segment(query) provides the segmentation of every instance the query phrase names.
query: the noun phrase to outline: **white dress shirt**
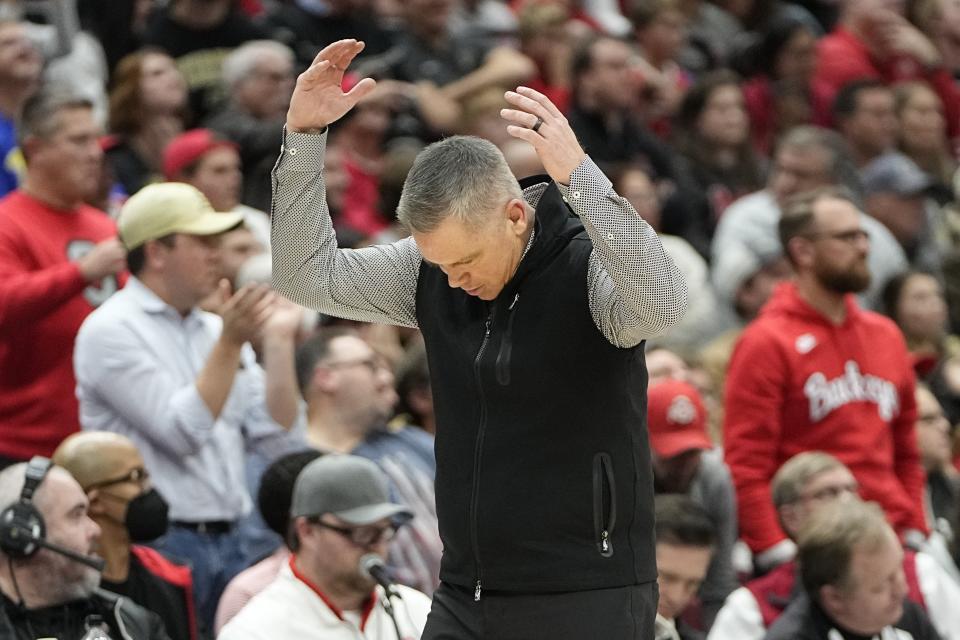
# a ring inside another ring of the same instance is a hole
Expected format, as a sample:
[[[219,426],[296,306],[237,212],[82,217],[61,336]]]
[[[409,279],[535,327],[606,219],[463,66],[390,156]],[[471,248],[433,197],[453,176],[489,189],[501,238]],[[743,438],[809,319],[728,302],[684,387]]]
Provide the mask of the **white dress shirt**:
[[[216,420],[199,394],[195,382],[221,332],[221,318],[196,308],[184,317],[133,276],[124,287],[85,320],[77,337],[74,359],[82,429],[109,431],[128,436],[136,443],[156,487],[170,503],[169,519],[194,522],[237,519],[249,512],[252,502],[245,488],[244,464],[245,446],[256,447],[270,456],[305,446],[302,439],[304,419],[302,411],[290,433],[272,420],[265,403],[265,376],[250,345],[244,345],[239,369],[226,403]]]

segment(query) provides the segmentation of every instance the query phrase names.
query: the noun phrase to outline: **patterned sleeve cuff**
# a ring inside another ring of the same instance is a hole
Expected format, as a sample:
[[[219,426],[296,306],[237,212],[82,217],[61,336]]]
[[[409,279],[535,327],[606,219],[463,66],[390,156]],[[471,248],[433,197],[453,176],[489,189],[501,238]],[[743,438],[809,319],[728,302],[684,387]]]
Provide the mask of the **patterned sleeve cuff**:
[[[323,166],[328,129],[324,129],[321,133],[301,133],[289,131],[284,128],[283,141],[278,169],[287,171],[316,173],[322,170]]]
[[[566,202],[571,206],[579,216],[584,212],[578,207],[581,199],[589,191],[595,193],[599,191],[604,194],[608,193],[612,188],[612,184],[609,179],[590,157],[586,156],[579,166],[572,172],[569,185],[557,184],[561,194]]]

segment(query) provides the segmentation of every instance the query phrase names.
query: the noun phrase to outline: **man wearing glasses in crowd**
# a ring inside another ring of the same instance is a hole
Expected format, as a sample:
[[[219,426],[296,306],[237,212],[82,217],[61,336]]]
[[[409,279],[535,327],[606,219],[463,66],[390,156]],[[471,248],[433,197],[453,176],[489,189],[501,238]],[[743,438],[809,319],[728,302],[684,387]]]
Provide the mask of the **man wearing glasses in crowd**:
[[[371,554],[385,559],[389,543],[399,527],[408,521],[412,514],[405,507],[389,501],[386,477],[372,461],[352,455],[328,455],[311,462],[298,476],[293,493],[289,534],[292,557],[275,581],[256,597],[222,629],[218,640],[270,640],[277,638],[329,640],[364,638],[420,638],[430,607],[430,599],[418,591],[399,585],[394,586],[397,595],[392,597],[360,568],[361,560]]]
[[[172,563],[156,551],[144,545],[162,536],[167,530],[167,503],[152,485],[141,455],[132,441],[121,435],[108,432],[80,432],[72,435],[59,445],[53,456],[54,463],[69,472],[80,485],[90,502],[88,514],[101,530],[97,552],[106,562],[100,584],[102,588],[125,597],[160,616],[171,640],[195,640],[198,634],[191,601],[192,579],[189,568]]]

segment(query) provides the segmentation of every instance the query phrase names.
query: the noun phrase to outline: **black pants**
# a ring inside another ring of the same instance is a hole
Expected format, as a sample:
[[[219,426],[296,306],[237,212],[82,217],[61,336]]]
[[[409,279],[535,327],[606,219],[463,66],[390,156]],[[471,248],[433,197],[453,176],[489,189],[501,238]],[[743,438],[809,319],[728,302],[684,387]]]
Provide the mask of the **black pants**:
[[[432,606],[421,640],[653,640],[658,597],[657,582],[651,582],[634,586],[563,593],[535,594],[518,594],[484,591],[479,602],[475,602],[473,590],[442,583],[434,594]]]

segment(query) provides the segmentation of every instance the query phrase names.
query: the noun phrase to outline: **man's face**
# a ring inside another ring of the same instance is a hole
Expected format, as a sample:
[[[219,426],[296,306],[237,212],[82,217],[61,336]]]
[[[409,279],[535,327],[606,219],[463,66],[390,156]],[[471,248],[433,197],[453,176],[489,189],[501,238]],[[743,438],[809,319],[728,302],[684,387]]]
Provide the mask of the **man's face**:
[[[322,361],[317,364],[317,368],[325,369],[328,374],[326,388],[334,398],[340,412],[348,415],[355,423],[368,425],[371,429],[379,422],[386,421],[393,407],[387,407],[388,385],[392,385],[393,377],[386,375],[381,358],[365,341],[358,337],[349,335],[336,338],[331,342],[329,355]]]
[[[242,180],[241,159],[236,149],[226,146],[221,146],[208,151],[199,161],[193,173],[186,181],[204,193],[216,211],[230,211],[239,204],[242,186]]]
[[[679,11],[668,9],[660,12],[642,32],[638,34],[643,48],[658,61],[673,60],[682,48],[687,38],[687,21],[683,14]]]
[[[243,226],[223,234],[220,248],[222,269],[222,275],[234,283],[239,270],[247,260],[266,251],[265,247],[261,244],[250,230]]]
[[[801,491],[797,502],[784,508],[786,512],[781,513],[786,532],[792,537],[796,536],[813,514],[822,507],[837,500],[846,500],[858,496],[859,485],[850,471],[845,467],[838,467],[816,475],[808,481]]]
[[[917,407],[917,434],[922,463],[927,471],[941,469],[949,464],[951,456],[950,425],[938,400],[928,389],[918,388],[916,393]]]
[[[698,449],[692,449],[669,458],[661,458],[654,454],[652,458],[656,493],[679,493],[684,494],[688,491],[700,468],[702,451]]]
[[[387,557],[389,541],[394,531],[388,518],[363,527],[352,525],[331,514],[325,514],[319,517],[322,524],[309,523],[305,535],[300,528],[301,550],[298,554],[298,560],[308,557],[314,574],[320,578],[320,586],[326,591],[348,596],[365,596],[370,594],[377,583],[361,574],[359,567],[360,558],[372,552],[383,558]],[[358,544],[353,537],[358,534],[376,540],[369,544]],[[352,531],[338,531],[329,527]]]
[[[685,361],[677,354],[667,349],[660,348],[652,350],[646,354],[646,361],[648,373],[648,386],[652,386],[664,380],[677,380],[685,382],[691,382],[691,370]]]
[[[699,547],[661,542],[656,544],[656,555],[659,592],[658,613],[666,619],[675,619],[682,614],[698,591],[707,573],[711,558],[711,547]]]
[[[878,633],[885,627],[896,623],[903,614],[903,601],[907,593],[907,586],[903,566],[904,553],[895,535],[891,531],[879,548],[872,549],[859,545],[854,547],[848,579],[846,587],[834,587],[837,596],[828,600],[827,611],[838,623],[857,634],[870,635]]]
[[[583,75],[582,86],[593,94],[593,99],[602,111],[619,111],[633,107],[637,101],[638,89],[636,76],[631,68],[632,50],[626,43],[611,39],[604,38],[596,42],[592,47],[590,69]]]
[[[416,34],[428,37],[440,36],[447,32],[450,16],[453,6],[452,0],[407,0],[402,3],[403,11],[403,17],[407,24],[409,29]]]
[[[58,126],[50,136],[43,138],[32,138],[26,142],[28,149],[28,171],[32,173],[42,173],[49,188],[57,190],[59,199],[66,201],[80,201],[95,197],[99,185],[103,155],[99,142],[101,130],[95,121],[91,109],[83,107],[62,109],[55,117]]]
[[[841,132],[853,148],[867,158],[873,158],[895,147],[899,125],[895,110],[895,100],[892,91],[884,87],[861,90],[857,96],[855,112],[841,125]]]
[[[88,500],[79,484],[66,472],[55,467],[47,474],[38,492],[38,506],[45,519],[47,540],[83,555],[90,555],[94,553],[100,534],[100,528],[88,515]],[[100,573],[94,569],[42,548],[31,562],[43,563],[49,570],[43,572],[41,579],[50,581],[46,589],[54,600],[61,602],[89,597],[100,583]]]
[[[449,287],[464,289],[468,294],[487,301],[494,300],[514,275],[527,240],[527,222],[524,202],[518,199],[511,199],[504,208],[491,214],[483,226],[475,230],[451,217],[444,220],[434,231],[427,233],[414,232],[413,236],[424,259],[442,270],[447,275]]]
[[[29,38],[23,23],[0,23],[0,75],[12,81],[19,83],[33,83],[39,81],[43,65],[43,59],[39,51]]]
[[[236,100],[243,108],[256,118],[263,119],[279,118],[286,113],[295,82],[293,63],[291,59],[276,52],[263,52],[250,74],[236,86]]]
[[[139,451],[132,443],[118,441],[100,446],[99,457],[102,463],[99,469],[99,475],[91,484],[99,485],[91,492],[94,502],[91,506],[91,512],[98,516],[104,516],[119,526],[124,526],[129,502],[152,487],[144,470],[145,466]],[[99,483],[112,481],[104,486]]]
[[[163,267],[164,277],[171,289],[176,292],[178,297],[191,306],[195,305],[215,291],[222,276],[220,246],[223,235],[200,236],[176,234],[172,248],[158,243],[158,249],[163,255],[164,263]]]
[[[860,293],[870,285],[871,276],[867,262],[870,247],[869,238],[861,225],[861,214],[852,203],[837,199],[823,199],[814,205],[814,229],[809,237],[813,247],[813,259],[812,270],[821,286],[834,293]]]
[[[783,147],[777,151],[768,182],[768,186],[778,204],[782,206],[788,198],[796,194],[835,183],[835,177],[830,174],[829,153],[824,149],[811,147],[805,148],[793,147]]]

